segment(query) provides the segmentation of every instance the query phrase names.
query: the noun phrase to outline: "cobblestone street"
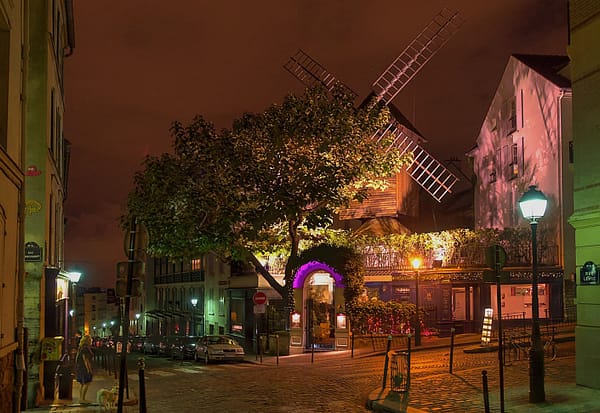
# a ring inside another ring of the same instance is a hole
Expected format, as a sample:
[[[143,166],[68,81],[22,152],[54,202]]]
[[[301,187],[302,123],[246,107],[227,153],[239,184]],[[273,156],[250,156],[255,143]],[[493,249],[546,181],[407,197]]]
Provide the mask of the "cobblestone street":
[[[185,412],[254,413],[319,412],[323,413],[354,412],[367,412],[366,403],[371,392],[382,387],[385,353],[359,352],[352,358],[349,352],[314,353],[314,363],[310,353],[280,358],[278,366],[275,357],[265,357],[262,361],[252,356],[246,362],[237,364],[221,363],[206,365],[189,361],[182,362],[155,357],[147,357],[146,376],[147,412]],[[482,376],[483,369],[488,371],[490,412],[500,412],[498,352],[464,353],[465,346],[454,349],[453,375],[449,373],[450,347],[421,349],[411,354],[411,387],[408,397],[410,407],[427,412],[484,412]],[[583,390],[575,385],[575,342],[560,342],[558,359],[545,363],[546,403],[542,405],[527,404],[529,384],[528,361],[521,360],[504,367],[505,397],[505,412],[539,411],[564,412],[582,411],[589,412],[600,412],[594,401],[600,397],[600,392],[587,389],[578,402],[591,400],[584,410],[572,410],[572,397]],[[138,374],[132,370],[128,376],[130,389],[134,399],[138,393]],[[99,374],[94,383],[96,387],[112,387],[113,377]],[[133,413],[138,411],[137,407],[128,407],[125,411]],[[64,410],[86,412],[89,408],[69,409]],[[44,411],[62,411],[61,406]]]

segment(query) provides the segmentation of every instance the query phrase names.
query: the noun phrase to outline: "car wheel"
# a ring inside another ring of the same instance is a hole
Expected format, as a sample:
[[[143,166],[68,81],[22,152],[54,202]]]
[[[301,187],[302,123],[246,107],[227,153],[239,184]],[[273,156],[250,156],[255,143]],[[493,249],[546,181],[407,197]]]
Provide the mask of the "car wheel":
[[[208,352],[205,352],[204,357],[204,361],[206,365],[208,365],[210,361],[210,358]]]

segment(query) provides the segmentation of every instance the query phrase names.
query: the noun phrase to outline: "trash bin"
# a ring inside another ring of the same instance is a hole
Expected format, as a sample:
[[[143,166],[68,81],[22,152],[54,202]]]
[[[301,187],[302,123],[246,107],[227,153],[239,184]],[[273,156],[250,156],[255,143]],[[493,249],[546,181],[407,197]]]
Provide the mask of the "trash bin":
[[[410,366],[409,359],[410,355],[408,351],[393,351],[391,355],[390,366],[390,377],[391,391],[396,392],[408,392],[410,385]]]

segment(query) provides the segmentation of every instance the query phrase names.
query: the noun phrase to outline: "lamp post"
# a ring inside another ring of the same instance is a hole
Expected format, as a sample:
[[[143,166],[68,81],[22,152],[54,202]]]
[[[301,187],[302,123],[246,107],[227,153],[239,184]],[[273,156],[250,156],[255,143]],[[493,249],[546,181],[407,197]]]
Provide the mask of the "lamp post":
[[[421,345],[421,328],[419,314],[419,269],[422,264],[421,258],[412,258],[411,262],[412,266],[415,271],[415,291],[416,295],[415,299],[416,311],[415,336],[415,347]]]
[[[71,291],[69,295],[73,299],[70,299],[70,308],[69,313],[71,316],[71,331],[70,336],[76,337],[75,336],[77,328],[76,315],[76,285],[79,281],[82,274],[79,272],[72,271],[67,273],[67,277],[69,278],[71,285]],[[75,349],[78,343],[72,340],[72,345]],[[65,340],[69,340],[71,337],[65,337]]]
[[[529,400],[530,403],[540,403],[545,401],[544,378],[544,363],[539,320],[538,278],[537,257],[537,226],[538,220],[544,216],[547,204],[547,199],[543,193],[535,188],[537,186],[530,186],[529,190],[519,199],[519,204],[523,217],[529,221],[531,226],[532,262],[532,322],[531,345],[529,357],[529,377],[530,381]]]
[[[195,336],[196,334],[196,324],[195,326],[196,320],[196,308],[198,301],[198,299],[196,298],[192,298],[190,301],[193,307],[192,318],[192,334],[190,335]]]
[[[136,336],[139,336],[139,320],[141,316],[140,312],[135,314],[136,322]]]

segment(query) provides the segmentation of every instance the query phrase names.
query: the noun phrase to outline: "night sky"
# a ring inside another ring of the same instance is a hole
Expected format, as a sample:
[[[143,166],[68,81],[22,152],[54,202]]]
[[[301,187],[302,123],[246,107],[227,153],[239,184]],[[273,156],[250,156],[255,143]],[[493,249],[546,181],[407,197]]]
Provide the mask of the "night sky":
[[[393,101],[429,141],[424,146],[440,160],[463,156],[473,146],[510,53],[565,54],[568,36],[566,0],[496,0],[416,1],[292,0],[286,1],[124,0],[83,1],[74,1],[75,25],[75,53],[65,60],[65,136],[72,144],[66,211],[65,252],[67,270],[81,270],[83,286],[114,287],[116,262],[126,260],[119,223],[134,176],[146,154],[156,155],[170,150],[171,140],[168,130],[172,120],[186,122],[200,114],[220,128],[226,128],[245,112],[261,112],[291,92],[301,94],[304,87],[282,67],[300,47],[363,98],[369,93],[371,84],[444,6],[459,12],[466,21],[460,30]]]

